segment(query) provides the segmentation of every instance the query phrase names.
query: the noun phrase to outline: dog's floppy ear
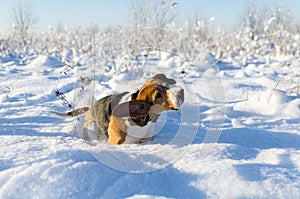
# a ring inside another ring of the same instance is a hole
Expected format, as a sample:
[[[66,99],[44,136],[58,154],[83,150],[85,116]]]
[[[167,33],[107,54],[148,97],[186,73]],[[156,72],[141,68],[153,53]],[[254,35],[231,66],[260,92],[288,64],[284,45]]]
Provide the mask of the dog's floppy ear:
[[[156,81],[161,83],[161,85],[167,86],[176,84],[176,81],[175,80],[171,78],[167,78],[164,74],[158,74],[154,75],[151,79],[150,77],[150,81]]]
[[[150,105],[143,101],[139,100],[133,100],[131,101],[122,103],[115,107],[115,108],[112,113],[114,117],[135,117],[147,115],[149,114]]]
[[[155,104],[151,106],[149,110],[149,114],[151,115],[155,115],[160,114],[165,111],[166,111],[164,107],[162,105],[158,104]]]

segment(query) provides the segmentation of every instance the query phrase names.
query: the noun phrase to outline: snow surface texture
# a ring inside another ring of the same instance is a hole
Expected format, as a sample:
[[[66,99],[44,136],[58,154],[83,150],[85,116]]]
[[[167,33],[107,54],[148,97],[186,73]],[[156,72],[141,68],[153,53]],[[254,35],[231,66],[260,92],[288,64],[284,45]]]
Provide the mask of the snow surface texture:
[[[153,52],[142,69],[138,67],[121,68],[118,72],[96,66],[96,79],[79,77],[91,76],[92,69],[88,64],[75,68],[67,67],[55,57],[38,55],[32,57],[29,64],[19,64],[15,58],[1,60],[0,73],[1,80],[0,85],[0,198],[300,198],[300,101],[298,91],[292,88],[298,85],[291,85],[282,80],[299,76],[299,65],[294,65],[291,58],[272,59],[267,63],[258,58],[251,60],[245,66],[234,61],[200,65],[189,63],[182,64],[181,57],[169,53]],[[155,130],[156,134],[152,141],[139,145],[128,145],[112,146],[100,141],[84,142],[79,135],[83,117],[68,119],[54,117],[48,112],[53,111],[63,112],[69,111],[68,102],[76,108],[90,105],[94,98],[98,99],[109,94],[125,91],[136,91],[148,77],[160,72],[177,80],[177,84],[185,89],[185,103],[180,111],[170,111],[161,116]],[[55,94],[56,89],[64,93],[64,98],[58,98]],[[210,57],[206,61],[211,62],[212,54],[207,54],[204,58]]]

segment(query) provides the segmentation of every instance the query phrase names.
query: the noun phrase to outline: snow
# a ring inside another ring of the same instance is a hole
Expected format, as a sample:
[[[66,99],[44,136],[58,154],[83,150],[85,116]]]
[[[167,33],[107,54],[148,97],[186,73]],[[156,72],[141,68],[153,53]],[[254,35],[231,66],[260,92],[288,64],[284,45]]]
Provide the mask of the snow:
[[[66,67],[60,59],[49,55],[34,55],[25,63],[20,64],[15,57],[2,59],[0,70],[0,144],[0,198],[300,198],[300,99],[296,89],[289,89],[299,85],[290,85],[290,81],[277,81],[292,78],[299,70],[299,65],[295,68],[293,59],[285,57],[263,61],[258,58],[248,59],[246,64],[239,64],[235,61],[217,62],[212,53],[200,54],[202,61],[196,62],[183,61],[181,56],[171,53],[147,52],[147,60],[142,60],[143,68],[134,66],[125,68],[120,67],[118,71],[103,69],[101,65],[96,65],[97,78],[82,82],[78,79],[86,74],[92,74],[93,69],[87,64],[73,68]],[[107,145],[104,141],[83,141],[76,133],[80,132],[83,116],[73,119],[58,118],[50,114],[51,111],[65,112],[71,109],[55,95],[55,90],[63,91],[66,100],[76,108],[90,105],[94,97],[98,99],[112,93],[127,91],[133,92],[142,85],[145,80],[156,73],[162,73],[177,80],[177,85],[185,88],[185,101],[180,111],[169,111],[161,116],[155,129],[155,137],[149,142],[142,144]],[[124,59],[119,58],[119,66],[123,65]]]

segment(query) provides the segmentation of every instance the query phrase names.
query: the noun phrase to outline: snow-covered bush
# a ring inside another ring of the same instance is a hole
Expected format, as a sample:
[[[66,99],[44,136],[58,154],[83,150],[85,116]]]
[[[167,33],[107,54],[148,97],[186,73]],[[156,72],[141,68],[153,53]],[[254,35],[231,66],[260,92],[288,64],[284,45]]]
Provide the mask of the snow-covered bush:
[[[26,32],[26,43],[15,37],[15,31],[11,31],[0,36],[0,54],[3,58],[7,56],[16,57],[26,62],[31,61],[25,57],[31,57],[37,54],[42,54],[54,56],[64,62],[74,65],[81,65],[91,57],[96,57],[99,64],[116,68],[115,59],[121,56],[127,55],[136,61],[143,51],[162,50],[172,52],[181,52],[189,60],[196,60],[204,49],[214,54],[217,59],[223,59],[230,58],[230,61],[236,57],[243,59],[245,64],[247,59],[257,55],[266,57],[266,63],[273,57],[291,55],[299,58],[300,54],[300,27],[292,24],[292,13],[281,4],[267,9],[263,7],[259,7],[255,1],[249,1],[245,10],[245,16],[235,31],[231,32],[226,31],[221,27],[216,27],[213,17],[207,19],[201,18],[196,18],[187,22],[182,25],[175,23],[175,19],[178,14],[176,7],[181,5],[171,1],[159,1],[149,0],[145,1],[132,1],[133,14],[130,24],[116,27],[112,27],[102,30],[94,24],[91,24],[85,28],[80,26],[73,28],[60,24],[56,27],[50,27],[48,31],[42,33]]]
[[[289,55],[296,55],[299,50],[297,43],[298,41],[295,39],[296,31],[292,23],[292,12],[281,4],[276,5],[272,7],[259,7],[255,0],[248,0],[246,6],[244,16],[240,26],[238,26],[235,35],[238,43],[243,46],[245,53],[244,55],[247,56],[255,54],[265,55],[270,53],[271,50],[276,56]]]

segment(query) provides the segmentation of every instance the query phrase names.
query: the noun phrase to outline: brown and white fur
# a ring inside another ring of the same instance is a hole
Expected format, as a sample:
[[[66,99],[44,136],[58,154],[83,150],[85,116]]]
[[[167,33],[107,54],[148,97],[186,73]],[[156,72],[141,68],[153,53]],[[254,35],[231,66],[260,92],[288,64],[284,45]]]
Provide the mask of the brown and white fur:
[[[132,94],[128,92],[124,92],[120,94],[110,95],[103,98],[97,101],[90,107],[80,108],[64,114],[59,113],[55,113],[56,115],[65,117],[68,116],[73,117],[85,113],[85,118],[83,128],[83,138],[89,141],[89,134],[92,133],[100,134],[101,133],[107,136],[109,144],[140,143],[147,141],[152,137],[154,130],[154,124],[161,113],[168,110],[178,110],[184,102],[184,90],[179,87],[171,87],[171,85],[176,85],[176,80],[167,78],[164,74],[157,74],[146,81],[146,83],[136,92]]]

